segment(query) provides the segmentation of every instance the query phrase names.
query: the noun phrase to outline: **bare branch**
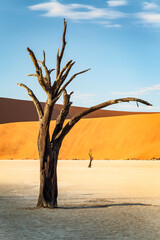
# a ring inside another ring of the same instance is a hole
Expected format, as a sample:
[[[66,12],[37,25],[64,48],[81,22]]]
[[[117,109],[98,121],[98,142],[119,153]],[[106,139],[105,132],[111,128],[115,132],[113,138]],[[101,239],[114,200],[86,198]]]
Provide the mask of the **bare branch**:
[[[46,61],[45,52],[43,49],[43,56],[44,58],[43,63],[45,66],[45,59]]]
[[[74,61],[72,64],[72,60],[69,60],[60,72],[57,78],[56,79],[56,80],[53,84],[52,89],[53,95],[56,95],[58,93],[59,89],[64,82],[68,75],[72,67],[75,63]],[[64,76],[63,74],[64,72]]]
[[[44,69],[46,74],[45,79],[46,79],[49,86],[51,86],[50,77],[49,71],[44,62],[43,60],[43,62],[38,60],[36,61],[41,64]]]
[[[36,77],[38,76],[35,74],[27,74],[27,76],[31,76]]]
[[[18,83],[16,84],[22,87],[27,90],[28,94],[32,100],[36,108],[39,118],[40,122],[42,120],[43,116],[43,110],[41,105],[39,101],[36,97],[31,89],[30,89],[25,85],[21,83]]]
[[[44,69],[46,74],[45,79],[47,80],[46,83],[49,84],[47,85],[51,87],[50,71],[48,69],[45,63],[46,59],[45,55],[45,51],[43,51],[43,61],[41,61],[37,60],[37,62],[41,64]]]
[[[44,68],[46,72],[47,76],[48,83],[51,81],[48,79],[48,75],[50,79],[50,76],[48,72],[47,74],[48,70],[47,67],[45,65],[45,54],[43,51],[44,58],[43,62],[37,60],[35,56],[33,51],[31,49],[27,48],[28,51],[32,61],[35,67],[37,75],[36,73],[36,75],[39,82],[39,83],[43,89],[50,98],[51,94],[51,88],[49,84],[49,87],[45,80],[47,79],[43,77],[42,70],[39,65],[38,63],[40,63]]]
[[[74,62],[70,64],[67,69],[65,73],[62,77],[61,79],[60,86],[63,84],[67,77],[72,67],[75,63],[76,62]]]
[[[60,58],[60,62],[61,62],[61,58],[62,59],[65,48],[66,44],[65,38],[67,25],[65,18],[64,21],[64,29],[62,39],[62,47],[59,58]]]
[[[56,103],[61,96],[62,92],[61,92],[51,101],[54,103]]]
[[[48,96],[52,95],[51,94],[51,87],[49,86],[48,85],[45,80],[46,80],[43,76],[41,67],[40,69],[37,73],[38,75],[37,79],[38,78],[39,83]]]
[[[72,64],[72,60],[68,61],[67,63],[63,68],[59,74],[58,77],[54,83],[52,87],[52,88],[54,92],[54,94],[58,93],[59,89],[64,82],[68,75],[72,67],[75,63],[74,61]]]
[[[64,52],[66,44],[65,38],[66,32],[67,24],[65,20],[64,18],[64,27],[62,39],[62,46],[61,51],[59,56],[59,50],[58,48],[57,55],[57,63],[56,78],[57,78],[60,72],[60,68],[61,62]]]
[[[35,67],[36,71],[39,71],[40,68],[37,60],[35,56],[33,51],[29,48],[27,46],[27,51],[28,51],[32,61]]]
[[[65,86],[61,86],[63,87],[59,90],[62,91],[70,84],[70,83],[76,76],[84,73],[90,70],[90,69],[90,68],[83,71],[77,73],[72,76],[66,83],[66,84],[63,85]]]
[[[138,103],[138,102],[148,106],[152,106],[151,104],[146,101],[145,101],[141,99],[129,97],[127,98],[123,98],[111,100],[105,102],[98,105],[96,105],[87,109],[86,109],[80,113],[79,113],[71,118],[70,120],[63,129],[59,136],[59,139],[60,137],[62,141],[65,136],[79,120],[86,115],[99,109],[115,104],[119,103],[126,102],[134,101]]]
[[[53,70],[54,71],[56,69],[51,69],[47,71],[49,71],[49,74],[51,74]]]
[[[56,69],[56,77],[57,79],[60,71],[60,65],[59,52],[59,47],[57,51],[57,56]]]
[[[70,97],[74,92],[73,91],[69,93]]]
[[[68,67],[68,65],[69,67],[72,62],[72,60],[69,60],[65,65],[61,71],[60,72],[56,80],[57,81],[59,81],[62,76],[64,72]]]
[[[72,92],[69,94],[67,94],[66,90],[63,90],[63,106],[59,114],[59,115],[56,120],[56,127],[55,125],[54,131],[52,135],[52,139],[51,141],[53,144],[53,140],[54,141],[56,137],[62,129],[64,122],[69,112],[70,107],[72,103],[71,101],[70,103],[70,97],[73,92]]]

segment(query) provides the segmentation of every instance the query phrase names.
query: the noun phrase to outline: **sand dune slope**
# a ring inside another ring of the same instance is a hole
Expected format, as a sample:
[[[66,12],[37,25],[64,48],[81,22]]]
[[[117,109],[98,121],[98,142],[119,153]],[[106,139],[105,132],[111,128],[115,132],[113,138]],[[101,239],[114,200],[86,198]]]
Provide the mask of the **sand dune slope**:
[[[139,159],[145,159],[160,158],[160,114],[158,114],[132,115],[103,118],[82,119],[71,131],[65,139],[62,145],[59,158],[62,159],[88,159],[88,155],[89,149],[92,149],[94,159],[130,159],[134,158]],[[36,145],[39,123],[37,122],[23,122],[19,123],[0,124],[0,159],[38,159],[38,154]],[[51,125],[51,131],[54,125],[54,120]]]

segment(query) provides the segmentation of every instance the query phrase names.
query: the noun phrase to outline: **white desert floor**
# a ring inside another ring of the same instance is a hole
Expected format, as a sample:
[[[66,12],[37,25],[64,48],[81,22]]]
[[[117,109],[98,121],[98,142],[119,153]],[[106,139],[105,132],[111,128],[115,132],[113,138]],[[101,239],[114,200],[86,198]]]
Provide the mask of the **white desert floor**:
[[[39,161],[35,160],[0,160],[0,239],[10,240],[15,239],[47,239],[112,239],[160,239],[160,161],[123,161],[119,160],[115,161],[99,160],[93,161],[91,170],[87,167],[89,161],[69,160],[60,160],[58,166],[59,198],[58,200],[59,208],[54,210],[48,209],[35,209],[39,187]]]

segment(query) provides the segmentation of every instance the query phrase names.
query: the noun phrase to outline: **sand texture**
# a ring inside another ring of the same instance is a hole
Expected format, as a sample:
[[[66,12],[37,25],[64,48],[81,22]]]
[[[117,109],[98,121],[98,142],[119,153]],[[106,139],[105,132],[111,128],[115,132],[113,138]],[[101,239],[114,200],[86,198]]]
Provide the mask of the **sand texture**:
[[[46,209],[34,209],[38,196],[39,182],[39,161],[33,160],[26,161],[2,160],[0,162],[0,239],[14,240],[19,239],[26,240],[31,239],[35,240],[40,239],[73,239],[77,240],[86,239],[114,239],[147,239],[160,240],[160,232],[159,228],[160,224],[160,183],[159,179],[160,173],[160,161],[93,161],[93,166],[91,169],[87,168],[88,161],[60,161],[58,165],[59,199],[59,208],[54,210]]]
[[[59,157],[61,159],[89,159],[88,153],[91,148],[94,159],[145,159],[160,158],[160,113],[155,114],[146,114],[130,115],[111,117],[82,119],[73,128],[64,140]],[[21,122],[17,123],[0,124],[0,159],[38,159],[37,144],[37,138],[39,126],[39,122]],[[54,121],[51,122],[51,132],[54,125]]]

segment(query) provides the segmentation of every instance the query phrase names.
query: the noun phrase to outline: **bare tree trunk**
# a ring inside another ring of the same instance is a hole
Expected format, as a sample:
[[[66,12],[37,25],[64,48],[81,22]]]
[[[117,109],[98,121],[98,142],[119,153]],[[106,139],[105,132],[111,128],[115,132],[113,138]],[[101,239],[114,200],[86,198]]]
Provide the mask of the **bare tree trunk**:
[[[92,166],[92,160],[94,159],[90,159],[90,161],[88,167],[89,168],[93,167]]]
[[[47,131],[44,135],[44,132],[43,134],[39,133],[38,140],[38,147],[40,162],[40,183],[39,196],[38,200],[37,207],[43,207],[56,208],[57,206],[58,189],[57,182],[57,163],[60,145],[56,142],[53,147],[51,147],[49,139],[49,135]],[[41,128],[40,132],[43,131]]]
[[[58,189],[57,182],[57,159],[53,159],[54,163],[54,169],[50,172],[49,168],[46,167],[42,170],[40,170],[40,185],[39,196],[38,200],[37,207],[43,207],[56,208],[57,206]]]
[[[90,148],[89,155],[90,160],[89,163],[88,168],[91,168],[92,166],[93,157],[92,154],[92,150]]]

